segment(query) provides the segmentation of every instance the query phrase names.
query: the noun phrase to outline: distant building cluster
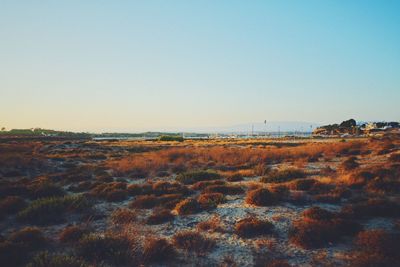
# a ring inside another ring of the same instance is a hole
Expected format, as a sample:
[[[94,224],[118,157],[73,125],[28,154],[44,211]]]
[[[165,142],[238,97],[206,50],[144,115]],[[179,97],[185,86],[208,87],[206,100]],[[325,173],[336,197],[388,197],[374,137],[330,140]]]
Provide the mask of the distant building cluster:
[[[339,124],[335,124],[322,126],[317,128],[313,132],[313,136],[332,136],[363,135],[367,135],[380,134],[388,132],[400,132],[400,122],[372,122],[360,124],[358,125],[354,119],[349,119]]]

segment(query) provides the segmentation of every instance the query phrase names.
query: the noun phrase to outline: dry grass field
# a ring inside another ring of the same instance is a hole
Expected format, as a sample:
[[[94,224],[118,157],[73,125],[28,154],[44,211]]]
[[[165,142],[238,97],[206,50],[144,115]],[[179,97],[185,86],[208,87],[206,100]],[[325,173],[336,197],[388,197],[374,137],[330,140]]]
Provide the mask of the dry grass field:
[[[384,137],[349,139],[311,139],[187,140],[183,142],[141,141],[51,141],[7,140],[0,143],[0,266],[68,267],[83,266],[370,266],[400,266],[400,234],[400,136],[389,135]]]

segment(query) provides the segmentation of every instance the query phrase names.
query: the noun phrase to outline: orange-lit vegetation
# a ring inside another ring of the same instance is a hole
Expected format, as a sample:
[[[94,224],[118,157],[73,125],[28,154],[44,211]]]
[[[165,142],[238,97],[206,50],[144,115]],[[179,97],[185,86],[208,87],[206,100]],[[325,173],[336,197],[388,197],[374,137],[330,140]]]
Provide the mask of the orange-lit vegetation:
[[[248,238],[254,237],[256,236],[270,234],[272,233],[273,225],[271,222],[267,221],[263,221],[258,219],[254,217],[250,217],[242,219],[235,224],[235,233],[241,237]]]
[[[385,266],[399,266],[398,247],[400,211],[400,138],[394,135],[380,137],[349,139],[208,140],[160,141],[97,141],[83,140],[61,141],[35,141],[17,140],[0,142],[0,263],[5,266],[80,266],[292,266]]]

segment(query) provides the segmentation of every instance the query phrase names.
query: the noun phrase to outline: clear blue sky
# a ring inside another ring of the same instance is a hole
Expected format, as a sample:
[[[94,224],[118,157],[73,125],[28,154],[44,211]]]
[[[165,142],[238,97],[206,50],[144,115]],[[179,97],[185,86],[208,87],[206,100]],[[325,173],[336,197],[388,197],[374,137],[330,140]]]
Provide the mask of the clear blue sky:
[[[0,1],[0,125],[9,128],[37,127],[74,130],[127,130],[132,131],[197,127],[222,126],[261,121],[304,121],[326,123],[336,122],[352,117],[359,120],[400,120],[400,1],[330,1],[150,1],[70,1],[14,1]]]

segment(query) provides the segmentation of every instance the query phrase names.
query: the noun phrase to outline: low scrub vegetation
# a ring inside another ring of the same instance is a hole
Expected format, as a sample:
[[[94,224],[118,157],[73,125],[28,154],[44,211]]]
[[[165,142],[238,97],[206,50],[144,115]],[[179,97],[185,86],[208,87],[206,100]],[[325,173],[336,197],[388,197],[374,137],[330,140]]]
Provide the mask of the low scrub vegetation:
[[[263,235],[271,234],[274,227],[272,223],[268,221],[266,221],[260,220],[254,217],[249,217],[238,221],[235,225],[235,233],[239,236],[245,238],[250,238],[258,236]]]
[[[383,199],[370,199],[366,201],[361,201],[351,204],[346,205],[342,209],[342,214],[350,218],[358,219],[362,218],[385,217],[400,217],[400,205],[397,203],[389,200]]]
[[[200,211],[201,211],[201,206],[197,200],[195,199],[190,198],[188,199],[183,200],[177,204],[175,208],[176,212],[180,215],[185,215],[194,214]]]
[[[226,195],[234,195],[243,194],[244,192],[243,188],[239,186],[235,185],[209,185],[211,186],[207,186],[203,191],[205,193],[220,193]]]
[[[209,219],[198,223],[196,228],[201,231],[216,232],[220,232],[222,233],[226,231],[223,226],[221,219],[219,216],[214,216]]]
[[[112,265],[120,265],[130,263],[132,260],[131,249],[130,244],[128,240],[124,238],[119,236],[111,235],[90,234],[82,237],[77,245],[77,251],[79,255],[89,262],[94,263],[102,262],[106,262]]]
[[[220,193],[202,193],[204,194],[200,194],[197,201],[203,209],[208,209],[217,207],[220,204],[225,202],[226,200],[224,194]]]
[[[160,208],[162,209],[154,209],[151,215],[146,219],[146,223],[152,225],[165,223],[173,220],[174,218],[174,216],[169,209],[164,209]]]
[[[32,202],[24,209],[20,211],[17,215],[17,219],[21,221],[30,223],[39,224],[48,224],[62,222],[65,218],[66,213],[71,212],[85,211],[91,206],[89,201],[85,198],[81,196],[63,196],[65,197],[60,197],[44,198],[36,200]]]
[[[34,256],[32,260],[27,264],[27,267],[89,267],[90,265],[78,258],[70,255],[62,254],[54,254],[50,253],[47,251],[43,251]]]
[[[17,196],[8,196],[1,200],[0,203],[0,218],[6,215],[13,214],[18,212],[23,209],[27,206],[27,202],[21,197]]]
[[[63,243],[75,243],[79,241],[84,235],[89,233],[89,230],[85,227],[76,225],[72,225],[65,228],[60,232],[59,236],[59,240]]]
[[[132,208],[147,209],[151,209],[155,207],[162,207],[171,208],[175,206],[182,198],[183,196],[180,194],[168,194],[159,196],[153,195],[143,195],[137,196],[134,200],[130,202],[129,206]]]
[[[355,248],[352,252],[350,256],[351,257],[350,262],[351,266],[361,267],[366,266],[400,266],[400,256],[397,249],[400,245],[399,240],[399,234],[389,233],[383,230],[377,230],[376,229],[364,231],[359,233],[355,240]]]
[[[121,208],[114,210],[110,217],[112,223],[116,225],[121,225],[128,224],[134,222],[137,218],[137,213],[133,210],[125,208]]]
[[[188,252],[192,252],[199,255],[203,255],[212,250],[215,245],[215,241],[211,239],[210,239],[199,233],[194,231],[183,231],[185,232],[180,232],[175,235],[174,234],[173,241],[174,245],[178,248],[184,250]]]
[[[306,173],[302,169],[290,168],[284,168],[286,169],[274,170],[273,170],[268,173],[263,177],[262,177],[260,181],[266,183],[278,183],[287,182],[295,179],[302,178],[306,177]]]
[[[339,217],[340,215],[323,209],[318,207],[314,207],[303,211],[302,218],[292,223],[292,227],[289,233],[289,238],[290,242],[307,249],[324,247],[330,244],[330,243],[339,241],[343,238],[341,237],[354,235],[362,229],[361,225],[353,221]]]
[[[261,188],[253,190],[247,192],[247,194],[245,200],[246,203],[258,206],[268,206],[276,204],[277,199],[275,195],[269,190],[265,188]]]
[[[193,171],[191,172],[187,172],[180,174],[176,177],[176,180],[184,184],[193,184],[200,181],[205,181],[221,179],[221,175],[215,172],[209,171]]]
[[[144,262],[149,263],[155,263],[159,262],[164,264],[170,260],[174,259],[176,257],[177,253],[173,245],[169,243],[166,239],[162,238],[150,238],[145,241],[143,251],[143,256]]]
[[[248,266],[288,266],[292,265],[323,266],[400,266],[397,254],[400,208],[399,198],[400,166],[399,159],[400,135],[392,134],[385,136],[337,139],[333,138],[279,138],[186,140],[182,142],[152,140],[42,140],[48,137],[32,140],[0,140],[0,218],[2,233],[0,237],[0,266],[70,267],[109,266]]]

